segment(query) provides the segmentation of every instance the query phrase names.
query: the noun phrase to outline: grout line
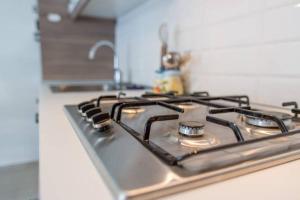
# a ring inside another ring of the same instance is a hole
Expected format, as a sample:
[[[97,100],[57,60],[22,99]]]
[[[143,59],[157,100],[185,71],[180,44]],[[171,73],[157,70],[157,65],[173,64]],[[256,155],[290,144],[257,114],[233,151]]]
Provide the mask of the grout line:
[[[243,77],[252,78],[252,77],[257,78],[271,78],[294,79],[298,79],[300,78],[300,74],[291,75],[289,74],[261,74],[263,73],[255,74],[248,74],[230,73],[226,73],[228,74],[222,73],[224,74],[218,73],[203,73],[199,76],[212,76],[217,77],[215,76],[224,77],[235,76],[235,78],[239,77]]]
[[[291,43],[295,43],[300,42],[300,36],[299,38],[289,39],[280,40],[268,41],[257,43],[248,44],[232,45],[220,47],[215,47],[199,49],[192,49],[192,53],[200,53],[212,51],[220,51],[225,50],[238,49],[243,48],[260,47],[269,46],[281,44]]]
[[[194,24],[189,26],[183,27],[187,30],[191,29],[195,29],[197,26],[202,25],[206,28],[208,27],[212,27],[218,25],[231,22],[233,21],[240,20],[244,18],[250,17],[257,14],[263,14],[266,12],[286,7],[291,6],[295,4],[300,3],[300,0],[296,0],[298,1],[295,1],[279,5],[269,7],[265,6],[262,8],[250,11],[247,12],[242,14],[231,17],[225,18],[226,19],[217,20],[216,22],[208,23],[203,22],[203,24]]]
[[[266,6],[265,4],[263,8],[262,8],[247,12],[243,14],[232,17],[229,17],[222,20],[220,20],[216,22],[205,24],[203,25],[209,27],[225,23],[229,23],[227,22],[238,20],[242,18],[246,18],[252,16],[250,15],[263,14],[266,12],[282,8],[291,6],[298,3],[296,2],[299,2],[300,4],[300,0],[296,0],[296,1],[291,2],[275,6]]]
[[[277,5],[270,6],[266,6],[266,9],[273,10],[278,8],[287,7],[295,4],[300,3],[300,0],[292,0],[294,1],[284,3]]]

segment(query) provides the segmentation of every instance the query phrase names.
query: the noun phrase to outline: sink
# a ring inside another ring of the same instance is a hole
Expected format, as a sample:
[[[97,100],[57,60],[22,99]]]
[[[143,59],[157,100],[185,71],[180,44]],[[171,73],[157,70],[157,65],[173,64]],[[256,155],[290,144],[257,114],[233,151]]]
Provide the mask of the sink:
[[[117,89],[116,85],[112,84],[97,84],[89,85],[71,84],[67,85],[65,84],[55,85],[51,85],[50,88],[53,93],[57,93],[76,92],[90,92],[105,91],[124,90],[141,90],[150,89],[150,87],[146,86],[128,83],[123,83],[120,88]]]

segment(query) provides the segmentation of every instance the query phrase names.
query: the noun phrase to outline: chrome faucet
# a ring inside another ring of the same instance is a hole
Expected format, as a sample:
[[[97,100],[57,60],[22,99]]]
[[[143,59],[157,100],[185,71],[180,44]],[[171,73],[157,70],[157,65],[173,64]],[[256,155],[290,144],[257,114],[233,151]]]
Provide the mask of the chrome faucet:
[[[98,48],[103,47],[108,47],[113,51],[114,55],[114,60],[113,64],[114,70],[114,82],[117,90],[121,88],[122,78],[122,74],[119,65],[119,59],[117,53],[116,53],[114,44],[110,41],[106,40],[100,40],[93,45],[89,51],[89,59],[94,61],[96,53],[98,49]]]

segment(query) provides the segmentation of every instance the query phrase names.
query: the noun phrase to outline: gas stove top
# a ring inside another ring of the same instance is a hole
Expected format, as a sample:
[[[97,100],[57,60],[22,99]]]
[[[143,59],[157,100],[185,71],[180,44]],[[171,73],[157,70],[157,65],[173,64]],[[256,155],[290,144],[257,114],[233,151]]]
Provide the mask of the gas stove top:
[[[174,94],[155,94],[147,93],[139,97],[126,97],[123,92],[116,96],[103,96],[74,105],[65,105],[65,110],[69,119],[77,134],[99,172],[106,182],[117,199],[151,199],[199,187],[291,161],[300,158],[300,121],[298,117],[300,111],[296,102],[289,102],[283,103],[282,107],[274,107],[266,105],[251,103],[249,97],[245,95],[210,96],[208,92],[199,92],[191,94],[178,96]]]

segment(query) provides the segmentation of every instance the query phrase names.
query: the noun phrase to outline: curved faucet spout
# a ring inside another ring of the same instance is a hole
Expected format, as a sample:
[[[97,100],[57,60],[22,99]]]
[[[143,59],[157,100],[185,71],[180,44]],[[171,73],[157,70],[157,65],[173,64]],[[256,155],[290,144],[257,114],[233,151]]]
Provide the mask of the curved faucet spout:
[[[121,85],[122,78],[121,74],[122,75],[121,71],[119,67],[119,59],[117,54],[115,50],[115,46],[111,41],[105,40],[100,40],[93,45],[89,51],[89,55],[88,56],[90,60],[94,60],[96,55],[97,50],[102,47],[108,47],[113,51],[114,55],[114,60],[113,64],[114,70],[114,81],[117,87],[120,87]]]
[[[113,52],[115,56],[116,54],[114,44],[110,41],[106,40],[102,40],[97,42],[91,47],[91,49],[89,51],[89,58],[90,60],[94,60],[95,58],[96,53],[98,49],[98,48],[105,47],[109,47]]]

